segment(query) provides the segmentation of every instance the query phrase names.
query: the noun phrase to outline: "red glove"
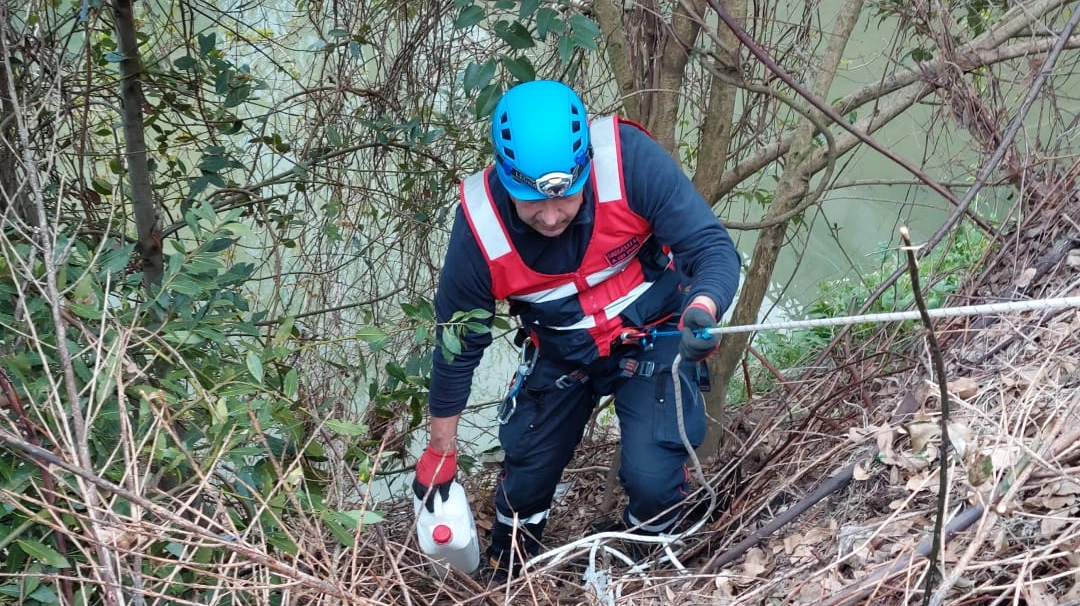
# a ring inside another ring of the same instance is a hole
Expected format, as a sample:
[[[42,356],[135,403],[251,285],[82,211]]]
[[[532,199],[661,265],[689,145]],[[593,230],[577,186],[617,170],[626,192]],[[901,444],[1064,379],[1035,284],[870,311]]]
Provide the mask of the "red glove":
[[[419,459],[416,465],[416,480],[426,487],[442,484],[453,480],[456,472],[456,448],[444,453],[438,451],[430,444]]]
[[[456,448],[446,453],[439,452],[430,444],[416,463],[413,485],[414,492],[419,499],[425,500],[425,504],[429,510],[433,510],[433,500],[436,493],[440,494],[444,501],[448,498],[450,486],[456,474]]]

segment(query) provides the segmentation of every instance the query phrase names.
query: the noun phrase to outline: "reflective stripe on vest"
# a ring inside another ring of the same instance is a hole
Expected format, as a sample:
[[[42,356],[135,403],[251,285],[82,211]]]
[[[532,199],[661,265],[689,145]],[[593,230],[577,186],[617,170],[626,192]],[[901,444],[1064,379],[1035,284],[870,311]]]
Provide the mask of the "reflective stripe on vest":
[[[596,195],[594,222],[604,230],[594,230],[581,263],[576,272],[556,275],[541,274],[528,267],[517,253],[488,190],[489,168],[467,177],[461,185],[462,203],[471,228],[488,263],[492,278],[492,293],[496,298],[520,301],[542,308],[546,306],[557,309],[558,303],[574,297],[581,310],[581,317],[566,317],[563,322],[546,327],[561,331],[585,330],[590,333],[601,355],[608,355],[610,343],[622,329],[618,316],[648,290],[652,283],[645,281],[641,265],[636,255],[651,235],[648,223],[630,210],[624,196],[625,187],[619,153],[618,120],[615,116],[593,120],[589,128],[594,151],[591,184]]]

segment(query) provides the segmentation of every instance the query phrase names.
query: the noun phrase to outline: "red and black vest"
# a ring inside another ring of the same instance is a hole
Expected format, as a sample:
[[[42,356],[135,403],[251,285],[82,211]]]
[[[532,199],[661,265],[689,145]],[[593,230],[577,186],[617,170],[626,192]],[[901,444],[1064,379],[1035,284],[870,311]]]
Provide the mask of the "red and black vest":
[[[648,282],[638,254],[652,234],[648,222],[629,208],[625,187],[618,129],[620,123],[631,123],[614,116],[594,120],[589,128],[594,153],[591,180],[595,198],[594,224],[591,237],[580,265],[575,272],[554,275],[539,273],[527,266],[518,253],[488,189],[488,169],[471,175],[461,183],[461,200],[471,229],[489,266],[494,298],[513,302],[526,311],[520,314],[524,326],[546,357],[552,354],[566,362],[588,364],[600,356],[607,356],[624,327],[620,315],[648,293],[656,282]],[[664,250],[667,265],[672,268],[670,252]]]

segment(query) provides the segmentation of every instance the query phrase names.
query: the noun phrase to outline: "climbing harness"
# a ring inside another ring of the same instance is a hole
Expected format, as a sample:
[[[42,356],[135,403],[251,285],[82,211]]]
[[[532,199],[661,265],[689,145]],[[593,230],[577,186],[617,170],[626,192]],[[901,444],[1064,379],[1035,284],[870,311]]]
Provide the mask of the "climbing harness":
[[[528,339],[524,339],[521,344],[517,369],[512,379],[506,395],[499,407],[497,413],[497,420],[500,425],[506,425],[516,410],[516,399],[527,378],[532,372],[538,356],[539,347],[532,346],[532,352],[531,359],[528,355],[528,349],[532,344]]]

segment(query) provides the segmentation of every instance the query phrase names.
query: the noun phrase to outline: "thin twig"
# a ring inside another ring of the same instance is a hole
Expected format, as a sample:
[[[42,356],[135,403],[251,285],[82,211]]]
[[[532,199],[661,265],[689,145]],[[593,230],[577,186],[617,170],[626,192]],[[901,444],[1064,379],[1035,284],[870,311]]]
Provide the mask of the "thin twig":
[[[902,225],[900,232],[907,258],[907,268],[911,279],[912,291],[916,304],[927,332],[926,337],[940,394],[941,414],[939,419],[941,436],[938,503],[929,559],[931,564],[927,575],[923,605],[928,606],[935,584],[941,573],[937,563],[943,547],[944,537],[944,527],[948,498],[948,464],[950,441],[948,432],[949,410],[949,398],[946,371],[942,354],[927,307],[922,295],[919,279],[918,261],[915,254],[917,248],[912,245],[907,227]]]

